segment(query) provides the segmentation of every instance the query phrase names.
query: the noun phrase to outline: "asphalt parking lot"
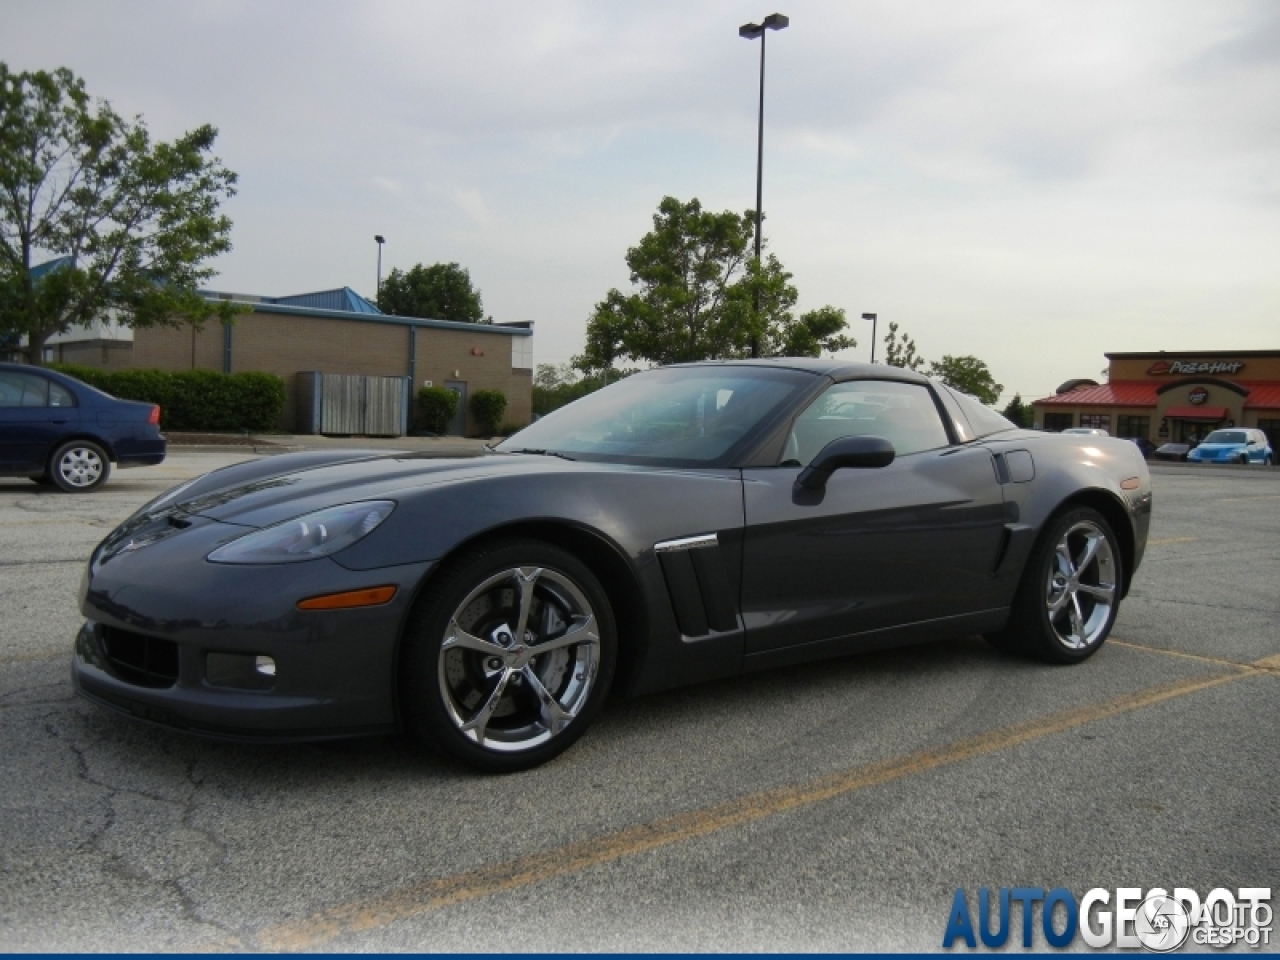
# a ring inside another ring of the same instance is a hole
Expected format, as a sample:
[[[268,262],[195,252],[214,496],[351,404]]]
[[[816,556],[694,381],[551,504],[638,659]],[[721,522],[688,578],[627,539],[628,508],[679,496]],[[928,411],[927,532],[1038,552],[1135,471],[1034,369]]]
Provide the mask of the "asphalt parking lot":
[[[561,759],[529,773],[494,779],[452,768],[394,738],[327,745],[257,747],[203,742],[113,715],[72,696],[68,675],[77,582],[92,546],[134,509],[170,485],[244,455],[176,452],[159,468],[119,472],[96,496],[61,496],[22,480],[0,482],[0,950],[938,950],[956,887],[1168,888],[1275,886],[1280,870],[1280,470],[1154,467],[1155,512],[1150,549],[1109,643],[1082,667],[1056,668],[1000,657],[978,638],[800,667],[613,704],[588,736]]]

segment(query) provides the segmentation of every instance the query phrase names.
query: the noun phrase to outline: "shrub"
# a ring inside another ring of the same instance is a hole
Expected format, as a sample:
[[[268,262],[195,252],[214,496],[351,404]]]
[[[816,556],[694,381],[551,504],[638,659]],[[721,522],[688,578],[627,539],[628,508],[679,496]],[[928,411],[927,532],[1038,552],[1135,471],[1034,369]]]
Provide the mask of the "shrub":
[[[161,407],[161,427],[171,430],[223,430],[264,431],[276,428],[286,397],[285,383],[279,376],[258,372],[243,372],[229,375],[207,370],[169,372],[156,370],[129,370],[109,372],[76,365],[56,364],[51,367],[121,399],[155,403]]]
[[[458,395],[454,391],[439,387],[423,387],[417,392],[417,418],[421,428],[439,435],[444,435],[447,431],[450,423],[457,411]]]
[[[477,421],[481,436],[493,436],[497,434],[507,406],[507,399],[501,391],[493,390],[480,390],[473,395],[470,402],[471,411]]]

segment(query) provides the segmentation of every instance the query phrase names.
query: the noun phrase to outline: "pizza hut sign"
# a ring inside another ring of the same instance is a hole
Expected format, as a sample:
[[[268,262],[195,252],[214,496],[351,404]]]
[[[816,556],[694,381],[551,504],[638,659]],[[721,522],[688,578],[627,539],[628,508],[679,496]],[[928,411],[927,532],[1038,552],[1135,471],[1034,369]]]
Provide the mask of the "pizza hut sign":
[[[1193,405],[1202,405],[1208,400],[1209,396],[1208,390],[1202,387],[1196,387],[1189,392],[1188,397],[1189,402]]]
[[[1238,361],[1161,361],[1156,362],[1147,370],[1147,374],[1155,376],[1164,375],[1228,374],[1234,374],[1244,369],[1245,363]]]

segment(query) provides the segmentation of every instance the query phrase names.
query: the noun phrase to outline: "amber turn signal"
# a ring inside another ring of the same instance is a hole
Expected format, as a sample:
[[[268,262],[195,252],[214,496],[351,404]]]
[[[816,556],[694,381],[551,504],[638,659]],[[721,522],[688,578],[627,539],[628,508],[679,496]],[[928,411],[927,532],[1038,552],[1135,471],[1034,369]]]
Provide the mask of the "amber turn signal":
[[[325,610],[355,608],[379,605],[389,602],[397,592],[397,586],[389,585],[315,596],[297,602],[297,608],[303,610]]]
[[[1140,478],[1134,477],[1123,480],[1120,485],[1122,490],[1134,490],[1139,488],[1141,484]]]

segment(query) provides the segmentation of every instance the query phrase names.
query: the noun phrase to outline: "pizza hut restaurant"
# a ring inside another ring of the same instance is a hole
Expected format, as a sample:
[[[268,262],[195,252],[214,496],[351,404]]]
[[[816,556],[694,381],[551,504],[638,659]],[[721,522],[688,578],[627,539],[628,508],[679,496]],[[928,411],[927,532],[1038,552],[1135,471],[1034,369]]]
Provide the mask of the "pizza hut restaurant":
[[[1280,449],[1280,351],[1109,353],[1107,382],[1084,379],[1067,381],[1052,396],[1033,402],[1036,427],[1054,432],[1077,426],[1101,428],[1118,437],[1145,437],[1155,444],[1197,441],[1218,427],[1257,427],[1266,432],[1274,449]]]

